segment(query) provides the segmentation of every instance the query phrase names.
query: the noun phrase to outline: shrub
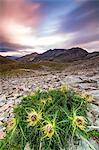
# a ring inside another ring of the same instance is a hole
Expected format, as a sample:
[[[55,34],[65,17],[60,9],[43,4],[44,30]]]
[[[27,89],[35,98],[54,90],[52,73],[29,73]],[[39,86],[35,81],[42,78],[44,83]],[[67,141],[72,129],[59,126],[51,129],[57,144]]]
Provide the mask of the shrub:
[[[28,142],[30,149],[39,150],[39,149],[46,150],[51,150],[66,149],[68,150],[69,145],[73,146],[80,142],[79,141],[80,137],[82,137],[87,139],[92,135],[92,131],[89,137],[89,135],[87,129],[87,127],[89,123],[86,113],[87,107],[87,100],[85,96],[82,97],[80,94],[78,94],[72,90],[68,89],[69,88],[61,87],[63,88],[55,89],[51,89],[47,91],[42,91],[38,90],[30,95],[27,96],[22,99],[21,103],[14,107],[14,118],[8,122],[6,129],[6,137],[0,142],[1,150],[19,150],[17,149],[23,150],[27,144]]]

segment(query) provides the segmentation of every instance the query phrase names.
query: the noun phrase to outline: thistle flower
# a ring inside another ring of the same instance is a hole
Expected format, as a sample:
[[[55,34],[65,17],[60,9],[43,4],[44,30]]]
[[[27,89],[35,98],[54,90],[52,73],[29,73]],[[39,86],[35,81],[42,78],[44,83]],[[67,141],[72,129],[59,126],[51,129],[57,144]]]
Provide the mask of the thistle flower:
[[[49,123],[47,124],[43,127],[43,131],[45,135],[45,137],[49,137],[50,138],[54,135],[55,131],[53,124]]]
[[[37,113],[33,108],[33,111],[29,113],[28,112],[28,117],[27,121],[29,126],[34,126],[40,121],[42,117],[41,118],[41,113]]]
[[[73,126],[75,126],[81,129],[81,130],[85,130],[84,129],[86,125],[86,121],[84,117],[82,116],[74,116],[72,122],[73,120]]]
[[[48,97],[48,102],[52,102],[52,100],[53,100],[51,96]]]
[[[81,97],[88,101],[88,102],[92,102],[93,101],[93,97],[90,95],[84,92],[81,94]]]
[[[64,84],[65,85],[62,85],[60,89],[62,93],[63,91],[63,93],[66,92],[68,89],[69,91],[69,89],[68,85]]]
[[[51,86],[50,88],[49,86],[49,91],[51,91],[55,89]]]
[[[30,96],[35,96],[36,94],[36,93],[32,91],[32,92],[29,93]]]
[[[41,104],[45,105],[46,104],[46,100],[44,99],[42,99],[40,100]]]
[[[11,130],[15,128],[17,124],[17,120],[14,118],[12,118],[8,123],[7,127],[9,131],[10,130]]]

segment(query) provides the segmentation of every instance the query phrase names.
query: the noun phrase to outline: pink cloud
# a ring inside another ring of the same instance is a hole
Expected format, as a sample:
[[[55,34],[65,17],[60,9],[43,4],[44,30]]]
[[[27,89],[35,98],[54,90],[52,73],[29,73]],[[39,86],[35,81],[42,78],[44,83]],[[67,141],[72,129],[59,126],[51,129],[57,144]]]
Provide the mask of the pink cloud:
[[[15,41],[11,40],[14,39],[12,32],[16,32],[17,32],[16,34],[16,40],[18,35],[18,33],[20,37],[20,35],[21,34],[25,35],[24,30],[25,32],[25,28],[34,28],[35,31],[36,26],[39,24],[41,16],[39,11],[41,6],[39,3],[31,3],[33,4],[27,3],[23,0],[3,0],[1,13],[2,15],[0,17],[0,41],[4,41],[4,40],[8,42],[8,41],[12,42],[16,42],[17,44],[17,40]],[[22,32],[20,32],[20,34],[17,31],[18,31],[18,29],[14,30],[16,29],[12,26],[19,27],[20,27],[20,28],[19,31],[21,28],[21,27],[25,27],[24,28],[23,34]],[[30,30],[29,33],[30,35]],[[12,27],[12,31],[11,30]]]

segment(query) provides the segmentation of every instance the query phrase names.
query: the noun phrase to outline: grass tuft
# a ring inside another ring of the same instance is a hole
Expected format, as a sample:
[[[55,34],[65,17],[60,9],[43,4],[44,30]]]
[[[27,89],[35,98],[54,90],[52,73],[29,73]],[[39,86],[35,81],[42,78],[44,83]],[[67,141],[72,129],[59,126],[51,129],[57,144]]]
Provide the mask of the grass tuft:
[[[88,127],[90,124],[86,113],[87,107],[88,102],[85,97],[82,97],[71,89],[62,87],[59,89],[50,89],[47,91],[42,91],[38,90],[33,93],[31,93],[31,95],[24,97],[23,98],[20,104],[17,105],[14,109],[14,119],[8,123],[6,130],[6,137],[2,140],[0,142],[0,149],[3,150],[24,150],[27,144],[27,142],[30,149],[41,150],[53,150],[64,149],[68,150],[70,145],[76,145],[76,143],[79,143],[79,138],[82,137],[87,140],[94,135],[95,137],[99,136],[98,131],[88,132]],[[9,124],[10,126],[10,131],[9,128]]]

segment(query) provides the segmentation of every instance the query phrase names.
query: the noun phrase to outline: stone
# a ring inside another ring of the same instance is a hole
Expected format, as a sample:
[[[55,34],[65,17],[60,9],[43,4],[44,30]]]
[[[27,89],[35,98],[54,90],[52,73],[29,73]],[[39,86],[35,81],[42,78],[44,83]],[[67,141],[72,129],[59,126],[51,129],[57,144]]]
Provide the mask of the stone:
[[[90,121],[91,125],[94,125],[93,118],[93,116],[91,112],[89,111],[87,111],[88,120]]]
[[[91,141],[87,141],[85,138],[85,140],[81,140],[79,145],[76,150],[91,150],[91,149],[95,150],[99,150],[99,146],[96,142],[95,140],[91,139],[89,140]]]
[[[1,129],[0,132],[0,139],[3,139],[5,136],[5,131],[4,133]]]
[[[28,142],[25,146],[24,150],[31,150]]]
[[[99,100],[99,89],[95,90],[93,90],[89,91],[89,95],[90,93],[91,95]]]
[[[98,116],[99,114],[99,106],[98,106],[94,104],[90,104],[90,109],[96,113],[97,113]]]
[[[8,109],[10,105],[8,104],[6,104],[0,108],[0,113],[3,112]]]
[[[0,103],[0,107],[2,107],[5,103],[6,102],[2,101]]]
[[[97,127],[98,126],[99,127],[99,115],[95,123]]]
[[[72,75],[70,76],[66,76],[64,79],[64,80],[67,84],[71,84],[78,83],[82,81],[79,77],[80,76],[76,76]]]

